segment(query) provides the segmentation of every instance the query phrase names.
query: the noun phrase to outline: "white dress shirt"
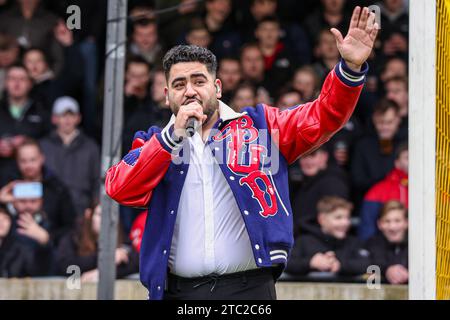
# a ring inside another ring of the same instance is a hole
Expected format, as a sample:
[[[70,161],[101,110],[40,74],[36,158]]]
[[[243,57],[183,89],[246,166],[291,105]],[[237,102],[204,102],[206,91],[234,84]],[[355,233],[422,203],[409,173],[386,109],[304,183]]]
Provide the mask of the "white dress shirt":
[[[182,191],[173,235],[169,260],[169,266],[170,272],[178,276],[191,278],[208,275],[213,273],[224,274],[248,270],[257,268],[254,258],[247,230],[233,194],[220,168],[211,152],[210,147],[205,144],[197,131],[192,138],[188,138],[190,149],[190,158],[189,167]]]

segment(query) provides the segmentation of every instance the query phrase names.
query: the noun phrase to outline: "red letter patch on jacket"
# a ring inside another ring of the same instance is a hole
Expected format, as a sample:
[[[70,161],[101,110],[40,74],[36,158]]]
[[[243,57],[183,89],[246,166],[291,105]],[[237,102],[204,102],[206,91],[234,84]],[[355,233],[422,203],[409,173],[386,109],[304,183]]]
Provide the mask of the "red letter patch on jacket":
[[[252,192],[252,196],[259,204],[262,209],[258,212],[265,218],[276,215],[278,209],[274,187],[266,174],[262,171],[261,156],[267,156],[267,147],[256,142],[259,136],[259,132],[253,125],[253,120],[248,115],[232,121],[222,128],[221,132],[214,136],[212,140],[221,141],[229,137],[228,150],[227,166],[234,174],[244,176],[239,179],[240,186],[248,186]],[[243,163],[245,158],[248,158],[248,164]]]

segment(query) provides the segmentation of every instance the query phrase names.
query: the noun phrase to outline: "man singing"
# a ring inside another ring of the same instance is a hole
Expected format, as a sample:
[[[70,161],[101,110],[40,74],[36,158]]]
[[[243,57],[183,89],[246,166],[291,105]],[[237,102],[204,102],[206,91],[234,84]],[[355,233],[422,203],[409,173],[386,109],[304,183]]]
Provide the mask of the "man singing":
[[[355,7],[345,39],[337,29],[332,29],[342,59],[328,75],[318,98],[313,102],[292,107],[284,111],[262,104],[244,109],[240,114],[221,102],[222,84],[216,77],[217,59],[208,49],[193,46],[176,46],[164,56],[163,65],[167,82],[165,90],[166,102],[174,114],[164,130],[153,126],[146,132],[136,133],[131,150],[120,162],[108,170],[105,184],[107,194],[122,205],[148,208],[149,212],[141,245],[140,278],[149,291],[149,299],[276,299],[275,282],[285,267],[293,243],[292,216],[288,192],[288,165],[304,154],[320,146],[345,124],[353,112],[364,83],[368,67],[366,60],[371,52],[378,29],[374,15],[366,8]],[[193,136],[187,136],[187,126],[195,120]]]

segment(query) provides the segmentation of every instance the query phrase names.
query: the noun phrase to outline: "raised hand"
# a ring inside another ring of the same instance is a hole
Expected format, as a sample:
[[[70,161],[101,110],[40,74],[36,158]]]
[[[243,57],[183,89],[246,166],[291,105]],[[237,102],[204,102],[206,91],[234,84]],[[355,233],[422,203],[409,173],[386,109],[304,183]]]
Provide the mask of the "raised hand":
[[[335,37],[338,49],[343,59],[350,68],[355,71],[360,71],[361,67],[369,56],[373,47],[378,31],[379,27],[375,20],[375,14],[370,12],[367,6],[362,9],[358,6],[354,9],[350,24],[350,26],[347,34],[344,39],[341,32],[334,27],[330,30]]]
[[[42,245],[46,245],[49,241],[50,237],[48,232],[35,221],[32,216],[28,213],[23,213],[19,215],[17,222],[18,227],[16,231],[20,234],[35,240]]]
[[[16,181],[12,181],[0,189],[0,203],[5,204],[12,203],[15,199],[13,195],[13,191],[14,185],[18,183],[20,181],[14,180]]]
[[[57,41],[64,47],[68,47],[72,45],[74,41],[73,36],[73,32],[67,28],[66,24],[61,20],[59,20],[54,29],[54,36]]]

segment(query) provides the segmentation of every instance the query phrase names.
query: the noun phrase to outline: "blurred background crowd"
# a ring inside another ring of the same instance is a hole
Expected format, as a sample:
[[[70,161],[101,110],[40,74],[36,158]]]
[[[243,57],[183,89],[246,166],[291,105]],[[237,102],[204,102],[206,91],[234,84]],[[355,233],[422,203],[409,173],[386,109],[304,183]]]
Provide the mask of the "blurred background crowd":
[[[124,125],[122,135],[122,154],[129,152],[134,132],[147,129],[152,125],[165,126],[171,115],[164,98],[165,77],[161,65],[165,50],[177,44],[193,44],[210,48],[219,60],[218,76],[223,82],[223,101],[239,112],[242,107],[265,103],[283,109],[314,100],[318,96],[325,77],[340,60],[334,37],[329,29],[336,26],[345,36],[353,6],[378,5],[381,10],[381,29],[369,62],[369,73],[354,115],[332,139],[319,149],[303,157],[290,167],[290,182],[296,244],[284,275],[286,279],[315,281],[361,281],[369,265],[379,266],[385,282],[399,284],[408,282],[407,210],[408,203],[408,0],[370,0],[204,0],[128,0],[127,53],[124,88]],[[0,277],[64,276],[69,265],[79,265],[84,282],[98,280],[97,260],[101,210],[99,201],[101,130],[102,124],[107,0],[0,0]],[[115,256],[118,278],[138,273],[138,254],[147,212],[121,206],[119,238]],[[81,30],[71,30],[66,27],[68,5],[78,5],[81,10]]]

